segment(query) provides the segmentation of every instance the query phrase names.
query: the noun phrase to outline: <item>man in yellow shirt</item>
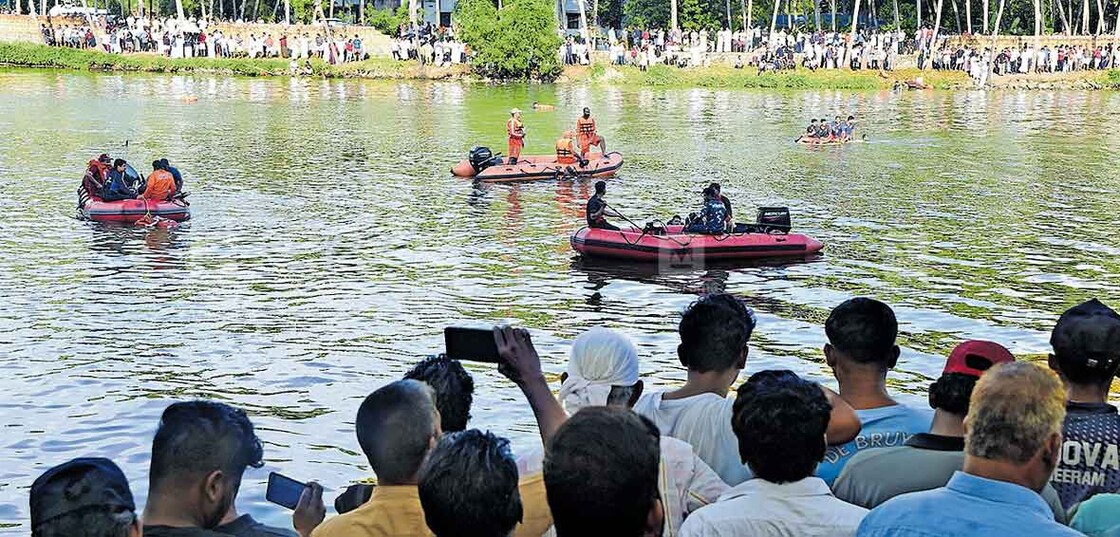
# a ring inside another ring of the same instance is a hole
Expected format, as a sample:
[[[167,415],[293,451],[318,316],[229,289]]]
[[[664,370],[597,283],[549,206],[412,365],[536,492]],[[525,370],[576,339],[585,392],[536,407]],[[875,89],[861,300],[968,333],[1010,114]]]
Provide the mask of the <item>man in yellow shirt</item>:
[[[426,384],[413,380],[402,380],[390,384],[372,393],[361,405],[355,424],[359,443],[379,481],[368,501],[355,510],[326,521],[315,530],[312,537],[427,537],[433,535],[426,524],[419,498],[417,475],[422,463],[441,435],[440,418],[431,389]],[[523,390],[534,410],[543,439],[547,440],[567,417],[554,398],[540,369],[539,356],[535,361],[524,359],[529,351],[536,356],[526,331],[506,328],[494,332],[505,362],[501,370]],[[553,525],[545,494],[543,474],[538,473],[521,478],[518,488],[523,506],[522,522],[515,528],[515,537],[539,537]]]

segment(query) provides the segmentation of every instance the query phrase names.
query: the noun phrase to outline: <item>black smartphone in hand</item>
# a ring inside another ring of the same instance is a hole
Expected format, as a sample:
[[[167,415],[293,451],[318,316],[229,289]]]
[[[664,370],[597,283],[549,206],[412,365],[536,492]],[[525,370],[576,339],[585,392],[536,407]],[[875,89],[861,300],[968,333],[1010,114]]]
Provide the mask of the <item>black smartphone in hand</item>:
[[[449,359],[493,363],[500,363],[501,360],[492,329],[486,329],[451,327],[447,327],[444,332],[445,338],[445,354]]]
[[[266,492],[266,500],[271,502],[293,510],[297,507],[300,497],[308,485],[274,472],[270,472]]]

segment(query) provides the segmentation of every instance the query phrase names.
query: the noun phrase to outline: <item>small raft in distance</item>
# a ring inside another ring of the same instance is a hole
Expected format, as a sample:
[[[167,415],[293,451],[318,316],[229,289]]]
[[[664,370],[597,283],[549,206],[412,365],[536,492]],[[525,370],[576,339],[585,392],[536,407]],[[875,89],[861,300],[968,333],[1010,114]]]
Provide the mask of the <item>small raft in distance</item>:
[[[623,164],[623,156],[619,152],[601,153],[589,153],[586,167],[578,164],[561,164],[557,162],[555,155],[535,155],[521,156],[516,164],[508,164],[508,158],[498,155],[493,155],[487,147],[472,148],[469,158],[459,162],[451,170],[452,174],[459,177],[472,178],[485,182],[505,182],[543,180],[565,178],[600,178],[614,176]]]

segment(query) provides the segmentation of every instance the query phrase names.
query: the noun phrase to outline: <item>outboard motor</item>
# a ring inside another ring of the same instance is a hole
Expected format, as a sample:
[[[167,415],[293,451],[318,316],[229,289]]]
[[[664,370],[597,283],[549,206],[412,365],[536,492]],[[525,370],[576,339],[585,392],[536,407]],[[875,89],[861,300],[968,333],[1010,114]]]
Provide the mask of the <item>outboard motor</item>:
[[[478,146],[471,149],[469,153],[468,160],[476,174],[493,165],[496,159],[491,150],[487,147]]]
[[[759,207],[758,212],[756,226],[759,231],[766,233],[788,233],[791,229],[791,219],[790,212],[788,207]]]

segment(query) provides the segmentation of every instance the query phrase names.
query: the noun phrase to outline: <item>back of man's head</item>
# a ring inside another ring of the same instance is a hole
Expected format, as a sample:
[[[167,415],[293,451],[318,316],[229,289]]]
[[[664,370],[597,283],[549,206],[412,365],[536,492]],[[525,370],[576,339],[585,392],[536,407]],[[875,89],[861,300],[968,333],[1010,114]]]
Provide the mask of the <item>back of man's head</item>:
[[[1050,342],[1054,352],[1052,363],[1070,383],[1082,385],[1098,385],[1110,383],[1120,365],[1120,315],[1094,298],[1076,306],[1063,313],[1052,332]]]
[[[132,495],[126,477],[112,461],[100,458],[85,458],[73,460],[50,469],[35,480],[30,489],[31,537],[126,537],[139,534],[139,524]]]
[[[558,430],[550,443],[544,465],[544,475],[548,502],[558,537],[640,537],[652,523],[659,527],[658,480],[660,455],[659,432],[650,421],[626,409],[618,407],[588,407],[579,411]]]
[[[955,415],[961,419],[968,413],[971,396],[976,383],[984,372],[1001,363],[1013,362],[1015,358],[1006,348],[995,342],[979,340],[970,340],[961,343],[954,348],[947,360],[941,376],[929,387],[929,403],[932,408]]]
[[[1044,447],[1053,434],[1060,434],[1065,416],[1065,390],[1057,376],[1052,372],[1027,362],[1012,362],[995,366],[981,377],[973,391],[968,414],[965,420],[966,434],[966,455],[979,458],[1021,464],[1028,462]]]
[[[357,438],[374,472],[383,485],[414,484],[416,474],[431,446],[432,441],[439,433],[439,418],[431,388],[419,381],[408,379],[391,383],[371,393],[364,401],[359,409],[355,423]]]
[[[817,384],[802,379],[790,371],[769,370],[756,373],[738,388],[738,394],[733,407],[732,428],[738,438],[740,455],[756,477],[778,484],[798,481],[811,475],[824,456],[826,448],[825,433],[829,423],[831,408],[823,392]]]
[[[437,409],[440,415],[442,431],[446,433],[465,430],[470,419],[470,411],[472,406],[474,385],[473,378],[465,369],[459,361],[450,359],[444,355],[440,355],[424,359],[403,376],[407,379],[417,380],[427,384],[434,390]]]
[[[172,404],[164,410],[153,442],[150,478],[152,492],[159,490],[162,485],[198,479],[219,470],[237,486],[245,469],[249,467],[258,468],[262,466],[263,449],[251,423],[244,411],[222,403],[207,401],[191,401]]]
[[[877,366],[884,371],[893,367],[898,355],[896,344],[898,325],[894,312],[888,305],[870,298],[857,297],[848,300],[833,309],[826,322],[825,327],[826,334],[832,347],[856,363]]]
[[[473,429],[468,431],[448,433],[442,436],[421,467],[418,477],[419,496],[428,528],[438,537],[507,537],[521,520],[523,511],[518,488],[518,467],[510,450],[508,440]]]
[[[679,324],[680,343],[678,347],[678,356],[682,364],[690,370],[701,373],[726,371],[734,367],[741,367],[755,323],[753,315],[740,300],[729,294],[714,294],[705,296],[692,304],[684,314]]]

